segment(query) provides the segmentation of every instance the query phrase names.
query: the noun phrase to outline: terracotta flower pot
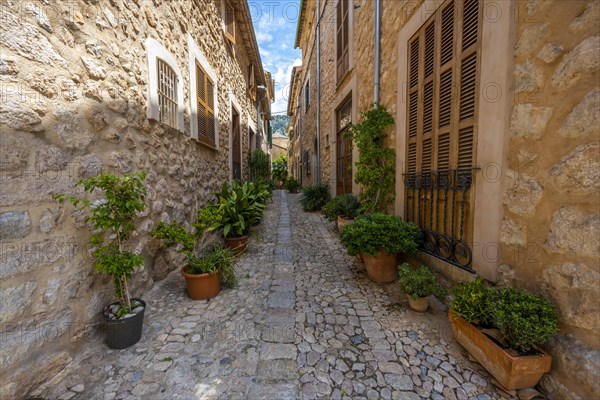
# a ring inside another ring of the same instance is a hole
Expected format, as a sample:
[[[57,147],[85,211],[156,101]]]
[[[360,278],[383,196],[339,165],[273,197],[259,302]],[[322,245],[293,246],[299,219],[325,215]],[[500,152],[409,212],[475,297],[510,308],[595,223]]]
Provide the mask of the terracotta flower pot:
[[[364,261],[369,279],[377,283],[386,283],[395,281],[398,277],[396,254],[388,255],[382,252],[381,252],[377,256],[373,256],[366,254],[362,254],[363,261]]]
[[[448,316],[455,338],[504,388],[509,390],[522,389],[534,387],[551,367],[551,356],[540,350],[540,355],[522,356],[513,356],[497,344],[480,330],[450,310]]]
[[[241,255],[247,250],[248,244],[248,236],[246,235],[241,237],[236,237],[224,238],[225,244],[226,247],[230,248],[235,256]]]
[[[415,311],[420,312],[424,312],[428,309],[429,305],[429,298],[427,297],[423,297],[415,299],[414,299],[409,295],[407,295],[409,303],[410,308]]]
[[[188,274],[186,271],[187,265],[181,269],[181,274],[185,277],[188,295],[193,300],[204,300],[209,299],[217,295],[221,289],[220,271],[216,271],[212,273],[200,274]]]
[[[346,226],[352,224],[354,221],[354,219],[348,219],[341,216],[338,216],[337,219],[337,227],[339,232],[341,233],[342,229]]]

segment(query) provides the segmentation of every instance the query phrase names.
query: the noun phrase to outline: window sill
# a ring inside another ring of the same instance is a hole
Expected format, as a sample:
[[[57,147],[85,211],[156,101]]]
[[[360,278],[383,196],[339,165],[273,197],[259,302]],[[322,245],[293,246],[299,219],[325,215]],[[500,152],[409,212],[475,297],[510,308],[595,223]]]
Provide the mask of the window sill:
[[[200,145],[211,150],[218,152],[219,150],[219,148],[215,145],[208,143],[196,138],[193,138],[193,140],[197,142]]]
[[[346,79],[350,74],[352,72],[352,68],[349,68],[343,75],[342,77],[338,79],[336,86],[336,90],[339,90],[342,86],[342,85],[346,80]]]
[[[166,123],[154,118],[148,118],[148,120],[156,123],[160,125],[160,126],[169,130],[175,131],[182,134],[185,134],[185,131],[180,129],[176,127],[174,127]]]

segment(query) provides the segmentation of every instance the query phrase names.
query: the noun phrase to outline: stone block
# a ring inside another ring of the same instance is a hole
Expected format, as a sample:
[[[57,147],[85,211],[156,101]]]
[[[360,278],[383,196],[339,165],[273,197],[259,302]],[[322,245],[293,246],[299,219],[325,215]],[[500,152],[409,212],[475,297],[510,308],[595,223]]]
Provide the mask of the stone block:
[[[569,53],[564,56],[561,62],[557,67],[551,80],[553,86],[562,90],[569,88],[579,81],[582,76],[594,73],[600,65],[600,57],[597,56],[600,51],[600,36],[595,36],[585,39],[580,43]]]
[[[553,178],[558,188],[568,191],[570,193],[597,193],[600,189],[600,143],[597,142],[579,146],[572,152],[564,157],[550,170],[550,174]]]
[[[0,323],[4,323],[13,320],[16,316],[24,314],[27,308],[34,300],[32,295],[38,285],[34,282],[29,281],[13,286],[0,288],[0,304],[2,304],[2,311],[0,314]]]
[[[532,215],[535,211],[537,205],[542,197],[544,190],[543,186],[531,177],[525,174],[519,173],[515,171],[508,170],[505,176],[505,182],[504,203],[510,211],[520,215]]]
[[[584,263],[578,264],[567,263],[560,265],[553,265],[546,268],[543,273],[543,280],[546,287],[548,296],[553,299],[559,308],[564,323],[573,326],[593,331],[596,327],[600,326],[600,311],[598,308],[598,299],[600,299],[600,273],[591,269]]]
[[[29,213],[28,211],[10,211],[6,212],[0,213],[0,240],[11,239],[16,239],[25,237],[29,232],[31,223]]]
[[[570,253],[585,257],[600,257],[600,243],[598,239],[600,236],[600,213],[583,211],[574,207],[568,207],[566,206],[561,208],[553,213],[550,227],[550,231],[544,246],[549,252],[563,254]]]
[[[512,113],[510,129],[511,136],[516,137],[520,137],[532,139],[539,139],[545,132],[546,127],[551,117],[553,112],[552,108],[547,107],[535,106],[532,104],[518,104],[514,106]]]
[[[586,136],[598,138],[600,134],[600,89],[596,88],[589,92],[573,110],[564,121],[563,125],[559,131],[559,134],[565,137],[577,137]]]

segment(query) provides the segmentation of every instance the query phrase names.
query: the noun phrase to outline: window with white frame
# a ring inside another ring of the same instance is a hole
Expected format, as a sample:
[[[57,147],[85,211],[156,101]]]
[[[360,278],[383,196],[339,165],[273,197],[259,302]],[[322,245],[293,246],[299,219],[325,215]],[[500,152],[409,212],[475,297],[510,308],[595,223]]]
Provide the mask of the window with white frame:
[[[201,143],[212,148],[217,148],[219,143],[218,104],[218,81],[216,72],[213,70],[206,56],[199,48],[191,35],[188,34],[189,63],[190,85],[190,100],[191,116],[190,121],[192,137],[196,139]]]
[[[162,122],[167,125],[180,131],[184,131],[183,114],[183,83],[181,71],[178,66],[175,58],[168,52],[164,46],[152,38],[148,38],[146,41],[149,77],[148,76],[149,88],[147,110],[147,118]]]

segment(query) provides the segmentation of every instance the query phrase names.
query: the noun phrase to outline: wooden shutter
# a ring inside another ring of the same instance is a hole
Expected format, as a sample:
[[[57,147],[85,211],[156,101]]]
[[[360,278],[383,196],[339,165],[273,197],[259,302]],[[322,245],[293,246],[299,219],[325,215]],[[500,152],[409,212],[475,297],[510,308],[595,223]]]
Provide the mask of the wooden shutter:
[[[447,0],[409,41],[408,46],[407,136],[407,171],[417,172],[431,170],[465,168],[470,168],[476,163],[474,150],[477,139],[477,118],[479,53],[482,9],[479,0],[467,0],[461,1]]]
[[[336,50],[337,60],[337,77],[338,83],[342,80],[349,69],[349,11],[348,0],[339,0],[336,7],[337,21],[336,34],[337,46]]]
[[[215,129],[214,105],[215,101],[214,96],[214,84],[200,65],[196,64],[197,96],[197,110],[198,132],[198,140],[210,146],[216,146]]]
[[[235,44],[235,36],[236,32],[235,21],[235,10],[233,6],[229,3],[225,3],[225,31],[227,39],[232,43]]]
[[[472,172],[476,159],[479,76],[480,38],[482,15],[482,0],[446,0],[408,42],[408,77],[406,132],[407,147],[406,154],[406,217],[421,225],[423,232],[437,232],[431,235],[446,235],[454,252],[459,243],[469,243],[472,239],[472,209],[473,191],[469,189],[474,184]],[[465,266],[455,255],[449,256],[456,265]],[[458,209],[458,214],[448,214],[450,209],[454,212]],[[447,190],[455,191],[451,196]],[[430,248],[432,254],[437,251]]]

